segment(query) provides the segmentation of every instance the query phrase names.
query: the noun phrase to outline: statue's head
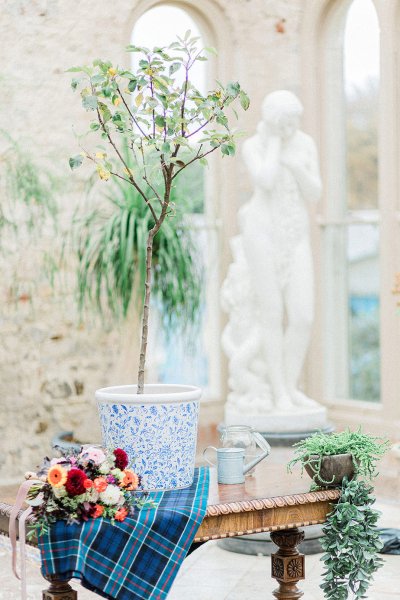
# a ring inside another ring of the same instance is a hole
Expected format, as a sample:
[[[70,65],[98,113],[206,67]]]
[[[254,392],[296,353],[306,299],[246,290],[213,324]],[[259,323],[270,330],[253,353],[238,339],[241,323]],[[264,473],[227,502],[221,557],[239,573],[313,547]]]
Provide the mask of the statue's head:
[[[303,112],[303,107],[300,101],[295,94],[287,90],[278,90],[267,95],[262,104],[262,117],[269,130],[277,131],[282,138],[289,139],[298,130],[300,123],[300,119]]]

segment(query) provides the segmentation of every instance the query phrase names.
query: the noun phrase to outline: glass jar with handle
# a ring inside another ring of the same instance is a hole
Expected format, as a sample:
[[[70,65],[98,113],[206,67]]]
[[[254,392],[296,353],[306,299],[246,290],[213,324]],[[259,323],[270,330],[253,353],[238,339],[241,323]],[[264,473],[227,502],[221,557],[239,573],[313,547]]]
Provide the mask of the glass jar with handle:
[[[245,459],[247,463],[253,460],[257,457],[257,445],[264,450],[270,450],[268,442],[258,433],[254,431],[252,427],[243,425],[222,426],[220,433],[220,439],[222,447],[227,448],[243,448],[245,451]],[[255,470],[254,468],[247,472],[245,476],[251,476]]]

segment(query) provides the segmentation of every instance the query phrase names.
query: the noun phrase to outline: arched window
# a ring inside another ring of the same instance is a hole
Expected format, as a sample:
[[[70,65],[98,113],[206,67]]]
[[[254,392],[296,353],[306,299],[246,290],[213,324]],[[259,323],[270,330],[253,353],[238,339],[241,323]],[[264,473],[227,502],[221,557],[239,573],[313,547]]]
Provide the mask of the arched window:
[[[219,329],[215,325],[219,311],[218,289],[215,285],[215,274],[212,266],[218,263],[216,214],[211,201],[209,171],[198,163],[183,172],[177,184],[177,191],[190,206],[188,223],[192,228],[197,246],[202,256],[205,269],[205,288],[203,308],[201,312],[199,332],[189,344],[183,336],[172,333],[168,338],[160,334],[161,328],[154,326],[150,328],[152,350],[149,354],[149,364],[151,372],[151,378],[170,383],[188,383],[201,386],[205,390],[204,395],[207,399],[218,397],[220,384],[217,372],[212,366],[219,363],[219,343],[213,338]],[[136,20],[132,33],[131,43],[148,47],[167,46],[176,40],[177,35],[183,37],[189,29],[192,35],[199,37],[199,45],[205,46],[209,45],[204,38],[201,29],[192,14],[174,4],[163,3],[150,8]],[[197,62],[191,73],[191,80],[203,94],[210,86],[210,62]],[[136,54],[132,54],[132,59],[136,60]]]
[[[380,322],[379,231],[379,218],[378,112],[380,69],[380,39],[378,19],[372,0],[354,0],[347,11],[344,44],[344,68],[343,79],[345,104],[346,164],[346,204],[344,212],[347,222],[347,294],[348,386],[346,397],[359,400],[380,401]]]
[[[307,0],[303,26],[303,93],[307,127],[319,144],[324,187],[323,200],[315,214],[313,230],[317,277],[317,314],[315,332],[308,365],[308,381],[311,395],[326,401],[336,422],[353,426],[363,422],[382,432],[395,431],[395,423],[400,420],[400,373],[397,365],[400,352],[400,321],[392,288],[400,262],[399,200],[400,196],[399,161],[399,107],[398,66],[400,10],[397,0],[323,0],[317,3]]]
[[[329,202],[325,210],[324,230],[326,261],[326,317],[327,336],[325,343],[330,362],[326,383],[331,398],[346,398],[379,402],[380,393],[379,226],[378,167],[378,122],[379,72],[379,24],[372,0],[353,0],[342,13],[338,39],[342,41],[341,52],[331,74],[332,79],[338,78],[334,93],[330,93],[329,101],[335,103],[337,120],[334,130],[330,130],[330,147],[335,147],[337,186],[335,192],[329,194]]]

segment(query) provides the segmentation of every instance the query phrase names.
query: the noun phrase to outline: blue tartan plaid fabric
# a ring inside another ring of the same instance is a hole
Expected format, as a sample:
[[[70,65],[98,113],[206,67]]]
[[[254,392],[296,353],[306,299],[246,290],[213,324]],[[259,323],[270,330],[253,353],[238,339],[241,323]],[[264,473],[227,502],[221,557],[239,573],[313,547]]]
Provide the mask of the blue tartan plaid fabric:
[[[143,508],[121,523],[117,522],[113,525],[107,520],[99,518],[82,523],[69,525],[64,521],[58,521],[38,540],[41,553],[43,575],[57,575],[64,579],[79,578],[83,586],[108,599],[125,600],[162,600],[166,597],[206,512],[209,480],[208,467],[195,468],[194,482],[190,488],[165,492],[155,492],[148,495],[157,504],[157,508]]]

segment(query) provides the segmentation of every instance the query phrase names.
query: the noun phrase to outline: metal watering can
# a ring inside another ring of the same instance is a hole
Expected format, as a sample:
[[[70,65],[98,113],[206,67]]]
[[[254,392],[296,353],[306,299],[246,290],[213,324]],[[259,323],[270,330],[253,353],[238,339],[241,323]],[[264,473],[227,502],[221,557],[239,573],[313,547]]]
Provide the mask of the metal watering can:
[[[253,433],[258,444],[264,451],[252,461],[244,465],[245,453],[245,448],[216,448],[210,445],[204,450],[203,455],[206,461],[213,466],[217,466],[218,479],[218,483],[225,484],[240,484],[245,482],[245,474],[253,468],[262,460],[268,456],[270,452],[270,447],[267,441],[259,433]],[[208,450],[212,450],[216,452],[217,460],[216,464],[207,458],[206,454]]]

